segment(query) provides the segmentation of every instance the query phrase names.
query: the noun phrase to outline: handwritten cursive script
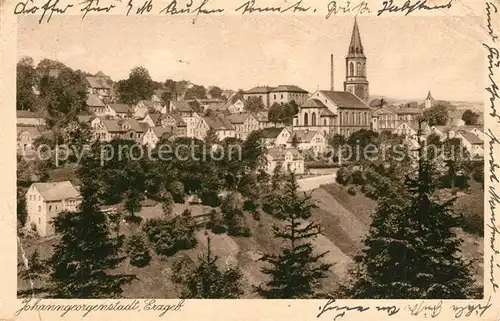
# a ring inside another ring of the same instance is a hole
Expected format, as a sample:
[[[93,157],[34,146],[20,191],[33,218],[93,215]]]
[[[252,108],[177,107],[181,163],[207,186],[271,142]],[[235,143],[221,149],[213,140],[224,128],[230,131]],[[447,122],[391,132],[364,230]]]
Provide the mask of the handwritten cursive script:
[[[490,185],[488,189],[488,201],[490,216],[490,222],[486,225],[490,230],[490,248],[492,252],[490,259],[490,278],[489,280],[492,285],[492,288],[495,293],[499,286],[495,280],[494,271],[495,268],[500,268],[500,266],[495,259],[500,252],[495,246],[496,235],[500,233],[496,223],[495,209],[500,202],[500,197],[496,191],[495,186]],[[499,164],[495,163],[494,152],[495,146],[499,146],[500,142],[491,130],[492,129],[488,129],[488,132],[484,133],[489,137],[488,148],[488,153],[489,157],[488,161],[489,169],[489,177],[490,183],[494,182],[499,183],[499,180],[496,173],[496,169],[500,168]]]
[[[499,88],[494,78],[495,73],[494,69],[498,69],[500,65],[500,54],[497,48],[491,47],[486,44],[482,44],[488,51],[488,77],[490,81],[490,85],[485,89],[490,95],[489,102],[490,100],[490,110],[491,108],[490,116],[497,118],[497,122],[500,122],[500,116],[497,111],[495,104],[495,99],[500,98],[499,93]]]
[[[409,310],[411,315],[413,316],[417,316],[422,315],[425,317],[427,317],[428,312],[431,317],[436,317],[441,313],[442,309],[442,300],[441,302],[440,300],[438,304],[432,304],[421,301],[420,303],[416,304],[411,304],[406,306],[405,309]]]
[[[62,8],[58,6],[60,0],[49,0],[44,4],[41,7],[35,6],[33,0],[29,0],[17,3],[14,9],[14,15],[25,14],[36,14],[39,10],[43,10],[43,11],[39,19],[39,25],[46,19],[47,24],[51,19],[53,14],[56,13],[63,14],[70,8],[74,6],[72,4],[68,4]],[[32,5],[28,6],[28,4],[29,3]]]
[[[455,314],[455,318],[459,318],[463,315],[467,317],[471,316],[474,311],[476,316],[482,316],[486,310],[488,310],[492,305],[490,301],[491,301],[491,297],[489,297],[487,303],[484,305],[480,304],[472,304],[456,305],[452,305],[452,308]]]
[[[208,15],[217,13],[221,13],[224,12],[224,9],[208,9],[205,7],[209,1],[210,0],[203,0],[203,2],[198,7],[193,10],[193,13],[196,14],[195,18],[193,20],[193,24],[195,23],[197,19],[200,14]]]
[[[327,20],[332,14],[336,14],[335,15],[340,12],[343,14],[348,13],[352,13],[356,15],[367,13],[371,13],[371,11],[369,7],[368,8],[368,3],[363,0],[364,1],[358,2],[360,3],[353,4],[349,1],[342,5],[337,5],[337,1],[330,1],[328,4],[328,12],[326,18]]]
[[[320,306],[319,309],[320,311],[316,317],[319,318],[326,312],[331,311],[335,311],[340,312],[335,315],[333,320],[336,320],[338,318],[344,317],[347,311],[353,311],[363,312],[369,310],[369,307],[359,306],[339,306],[334,304],[336,300],[334,299],[330,299],[324,306]]]
[[[405,17],[414,11],[419,10],[428,10],[447,9],[451,8],[453,0],[449,0],[449,2],[445,4],[439,5],[427,5],[427,0],[419,0],[414,3],[408,0],[401,6],[394,5],[393,0],[391,0],[382,2],[383,7],[378,12],[377,16],[379,16],[385,12],[402,12],[406,11]]]
[[[496,5],[490,2],[488,3],[486,3],[486,7],[487,21],[488,34],[491,38],[493,42],[496,42],[496,39],[499,37],[494,33],[493,29],[491,15],[492,17],[492,13],[491,9],[493,9],[495,14],[498,12]]]
[[[299,12],[305,12],[309,11],[312,7],[302,7],[302,0],[299,1],[290,6],[284,7],[280,6],[274,7],[260,7],[256,6],[256,0],[250,0],[234,10],[237,12],[240,11],[242,15],[257,12],[257,13],[268,12],[275,12],[279,13],[292,12],[292,13]]]
[[[115,8],[115,5],[111,4],[107,6],[99,6],[99,0],[90,0],[83,2],[87,4],[83,9],[82,7],[81,12],[84,12],[82,19],[84,19],[89,12],[109,12],[112,10],[111,9]]]

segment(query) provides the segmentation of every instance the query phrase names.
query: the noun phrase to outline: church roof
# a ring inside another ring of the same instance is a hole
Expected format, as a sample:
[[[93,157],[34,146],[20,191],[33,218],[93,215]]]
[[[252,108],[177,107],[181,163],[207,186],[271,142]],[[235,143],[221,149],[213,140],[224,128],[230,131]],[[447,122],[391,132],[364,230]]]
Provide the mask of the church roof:
[[[431,94],[430,89],[428,92],[428,96],[427,94],[426,100],[433,100],[433,98]]]
[[[320,100],[313,98],[314,99],[309,99],[300,107],[307,108],[326,108],[326,104],[325,106]]]
[[[367,58],[365,57],[360,35],[359,28],[357,23],[357,19],[355,18],[352,32],[351,41],[349,47],[347,58],[351,58],[358,57]]]
[[[343,108],[353,108],[366,109],[370,109],[370,107],[356,96],[350,92],[338,91],[329,91],[321,90],[320,92],[335,103],[338,107]]]

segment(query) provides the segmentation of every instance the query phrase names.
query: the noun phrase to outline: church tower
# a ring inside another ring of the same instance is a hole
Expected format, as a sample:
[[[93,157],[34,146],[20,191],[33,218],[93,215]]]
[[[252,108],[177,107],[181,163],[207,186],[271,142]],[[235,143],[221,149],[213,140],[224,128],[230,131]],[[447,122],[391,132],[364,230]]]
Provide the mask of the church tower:
[[[364,53],[359,30],[356,18],[355,19],[352,33],[351,40],[346,58],[346,80],[344,83],[344,91],[350,92],[363,100],[368,100],[369,96],[369,85],[366,74],[366,61],[367,59]]]

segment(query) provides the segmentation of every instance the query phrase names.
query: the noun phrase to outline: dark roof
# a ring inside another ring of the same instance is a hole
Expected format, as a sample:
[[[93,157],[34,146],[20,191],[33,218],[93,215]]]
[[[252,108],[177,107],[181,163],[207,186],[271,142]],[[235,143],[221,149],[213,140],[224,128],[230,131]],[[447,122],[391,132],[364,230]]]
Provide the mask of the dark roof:
[[[182,127],[187,126],[187,125],[183,119],[182,116],[177,113],[170,113],[168,114],[164,114],[160,116],[160,120],[164,119],[170,116],[171,117],[176,121],[176,125],[180,127]]]
[[[274,127],[268,127],[270,128],[265,128],[261,130],[261,134],[263,138],[275,138],[286,128],[282,127],[280,128]]]
[[[204,120],[211,129],[218,130],[230,130],[234,129],[234,127],[229,120],[219,117],[203,117]]]
[[[173,101],[172,104],[175,110],[181,112],[193,112],[190,102],[184,101]]]
[[[296,159],[303,159],[303,157],[300,153],[296,148],[282,148],[278,147],[274,148],[268,148],[266,153],[273,157],[274,160],[284,160],[285,156],[287,153],[291,153],[294,157]]]
[[[295,130],[291,136],[290,137],[288,141],[290,144],[293,140],[294,135],[295,136],[298,142],[310,142],[313,137],[318,133],[317,131],[307,130]]]
[[[423,113],[423,110],[419,108],[417,108],[403,107],[396,111],[397,114],[419,114]]]
[[[484,143],[479,137],[472,133],[464,131],[461,131],[460,134],[468,141],[472,144],[476,144],[474,145],[480,144],[484,144]]]
[[[73,185],[70,181],[63,181],[59,182],[39,183],[33,183],[34,186],[42,196],[45,201],[56,201],[65,199],[76,198],[80,198],[81,196],[77,189]]]
[[[326,105],[319,100],[317,99],[308,99],[304,104],[299,107],[304,108],[326,108]]]
[[[99,97],[93,94],[90,94],[87,99],[86,104],[87,102],[87,106],[92,107],[102,107],[106,106],[104,104]]]
[[[132,111],[130,106],[126,104],[110,104],[109,106],[117,113],[127,113]]]
[[[278,87],[272,90],[272,92],[289,92],[304,93],[308,93],[307,91],[297,86],[293,85],[279,85]]]
[[[149,117],[150,117],[154,124],[158,124],[158,123],[161,118],[162,114],[160,113],[148,113]]]
[[[275,89],[274,87],[262,86],[257,86],[245,92],[245,94],[266,94],[274,90]]]
[[[88,76],[90,77],[86,77],[86,79],[91,88],[98,88],[111,89],[111,86],[108,84],[107,79],[106,77],[94,77]]]
[[[34,112],[21,110],[16,110],[16,114],[17,118],[38,118],[38,117]]]
[[[356,96],[350,92],[338,91],[328,91],[322,90],[320,92],[335,103],[338,107],[343,108],[353,108],[366,109],[370,109],[369,106]]]
[[[360,57],[365,58],[363,46],[361,40],[359,29],[356,18],[355,16],[354,24],[351,37],[351,41],[350,43],[347,57],[349,58],[354,57]]]
[[[227,116],[227,119],[233,124],[241,124],[245,122],[245,120],[251,115],[248,113],[235,113]]]

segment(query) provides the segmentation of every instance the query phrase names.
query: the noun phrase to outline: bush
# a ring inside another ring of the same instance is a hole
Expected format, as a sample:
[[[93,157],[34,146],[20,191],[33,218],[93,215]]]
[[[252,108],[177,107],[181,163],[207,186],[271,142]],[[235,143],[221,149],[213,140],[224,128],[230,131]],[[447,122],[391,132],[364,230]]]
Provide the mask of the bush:
[[[200,196],[202,204],[205,205],[213,207],[217,207],[221,204],[220,200],[216,191],[203,191]]]
[[[134,266],[141,268],[146,266],[150,263],[151,259],[151,254],[150,256],[149,250],[142,236],[140,235],[134,235],[127,241],[127,252],[130,259],[130,263]]]
[[[245,200],[243,204],[243,209],[246,211],[255,211],[257,207],[255,203],[250,200]]]
[[[350,183],[351,179],[351,174],[350,170],[345,167],[341,167],[337,172],[336,177],[336,182],[341,185],[346,185]]]
[[[474,180],[479,183],[484,184],[484,168],[481,166],[477,166],[479,167],[474,168],[473,174],[472,175]]]
[[[352,184],[359,185],[364,185],[366,181],[366,179],[364,173],[360,170],[355,170],[351,175],[351,180]]]
[[[195,227],[193,217],[185,215],[175,218],[171,220],[159,219],[153,219],[146,221],[142,229],[147,233],[149,241],[154,245],[155,251],[158,255],[164,255],[169,256],[173,255],[179,251],[189,249],[195,247],[197,242],[194,236]]]
[[[216,224],[211,227],[211,231],[215,234],[222,234],[227,232],[227,230],[225,226],[220,224]]]
[[[140,224],[142,220],[142,217],[135,215],[128,215],[124,217],[124,219],[127,223]]]
[[[353,186],[349,186],[347,190],[348,193],[353,196],[357,194],[356,188]]]
[[[256,211],[253,211],[252,214],[253,219],[257,221],[260,221],[261,217],[261,216],[260,212]]]

